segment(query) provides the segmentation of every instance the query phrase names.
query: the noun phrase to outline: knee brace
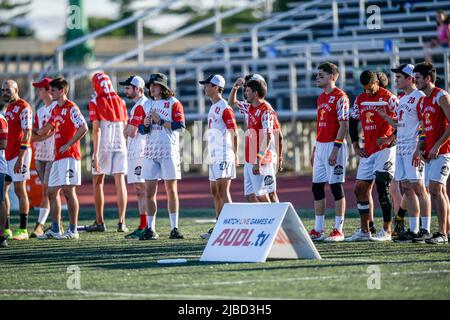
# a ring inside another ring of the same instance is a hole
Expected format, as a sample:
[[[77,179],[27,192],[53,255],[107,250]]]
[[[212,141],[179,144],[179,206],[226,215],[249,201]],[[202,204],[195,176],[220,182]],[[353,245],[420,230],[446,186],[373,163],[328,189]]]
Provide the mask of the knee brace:
[[[375,180],[378,196],[379,202],[383,212],[383,218],[384,222],[390,222],[392,219],[392,201],[391,196],[389,192],[390,183],[392,179],[391,175],[387,172],[375,172]]]
[[[312,186],[312,190],[314,197],[315,201],[319,201],[325,199],[325,183],[313,183]]]
[[[330,184],[330,188],[334,197],[335,201],[338,201],[344,198],[344,193],[343,184],[341,183],[336,183],[334,184]]]

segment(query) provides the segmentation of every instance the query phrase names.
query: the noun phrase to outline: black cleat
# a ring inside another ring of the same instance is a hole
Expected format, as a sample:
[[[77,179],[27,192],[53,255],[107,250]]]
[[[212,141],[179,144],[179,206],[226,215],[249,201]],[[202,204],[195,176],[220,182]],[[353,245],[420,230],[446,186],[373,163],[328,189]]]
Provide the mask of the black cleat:
[[[125,223],[118,223],[117,233],[118,232],[129,232],[129,230]]]
[[[420,229],[418,233],[416,238],[412,240],[414,241],[412,242],[419,243],[425,243],[425,240],[430,238],[431,236],[431,234],[425,229]]]
[[[95,221],[92,225],[88,226],[85,226],[85,231],[88,232],[106,232],[107,229],[104,223],[103,224],[99,224]]]
[[[160,237],[159,236],[156,232],[149,228],[145,230],[145,233],[138,239],[141,240],[156,240]]]
[[[5,237],[1,236],[0,239],[0,248],[4,248],[8,246],[7,241]]]
[[[371,226],[369,229],[370,232],[372,236],[375,236],[377,232],[376,233],[376,229],[375,226]]]
[[[175,228],[171,231],[169,239],[184,239],[184,236],[179,232],[178,228]]]
[[[420,237],[409,229],[405,232],[403,232],[398,235],[397,238],[394,239],[394,242],[399,243],[410,243],[415,242],[414,240]]]
[[[394,227],[393,236],[399,236],[405,233],[406,233],[405,228],[405,219],[403,218],[395,217],[394,222]]]
[[[438,232],[435,232],[432,237],[424,241],[428,244],[444,244],[448,243],[448,238],[447,236],[442,234]]]

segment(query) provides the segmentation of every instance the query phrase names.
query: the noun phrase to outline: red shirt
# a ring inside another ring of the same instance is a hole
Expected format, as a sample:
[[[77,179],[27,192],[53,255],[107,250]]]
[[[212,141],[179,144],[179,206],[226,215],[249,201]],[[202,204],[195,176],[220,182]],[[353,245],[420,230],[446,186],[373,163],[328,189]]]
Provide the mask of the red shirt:
[[[8,128],[8,124],[6,119],[2,116],[0,116],[0,140],[3,140],[7,139]]]
[[[80,144],[79,140],[75,143],[64,153],[60,154],[59,149],[70,141],[80,127],[86,125],[86,121],[81,113],[79,108],[74,102],[67,100],[64,105],[61,106],[57,105],[53,108],[51,117],[48,123],[55,127],[55,161],[67,158],[73,158],[77,160],[81,160]]]
[[[445,91],[435,87],[429,97],[422,97],[417,105],[417,110],[419,115],[419,119],[422,121],[424,128],[426,145],[425,150],[426,156],[428,154],[435,144],[442,136],[449,124],[446,116],[439,104],[439,101],[441,97],[449,94]],[[439,155],[442,154],[450,153],[450,139],[448,139],[441,147],[439,151]]]
[[[336,88],[329,94],[324,92],[318,97],[317,104],[317,141],[322,143],[335,142],[340,125],[339,124],[340,121],[348,121],[349,111],[349,100],[345,92],[338,88]]]
[[[380,106],[384,107],[387,115],[392,118],[396,118],[396,110],[398,103],[397,97],[387,90],[380,87],[377,93],[373,96],[368,95],[367,93],[363,93],[358,96],[355,101],[353,110],[351,114],[352,118],[361,120],[364,135],[365,147],[368,156],[388,147],[388,145],[384,145],[379,148],[376,143],[377,139],[383,137],[389,137],[394,133],[395,129],[383,118],[379,114],[377,110]]]
[[[274,128],[274,118],[273,114],[274,112],[271,106],[267,102],[263,102],[262,104],[257,107],[250,105],[248,112],[248,127],[246,135],[246,162],[252,164],[256,164],[257,154],[260,150],[260,147],[262,135],[268,132],[272,133]],[[262,159],[261,164],[266,164],[272,162],[272,155],[270,149],[268,149],[264,158]]]
[[[23,99],[19,99],[17,102],[9,104],[6,110],[5,115],[8,122],[8,129],[7,142],[5,154],[6,160],[11,160],[18,157],[23,137],[23,130],[32,130],[32,110],[29,104]]]
[[[97,73],[92,77],[94,90],[96,95],[91,101],[89,105],[89,116],[91,121],[104,121],[119,122],[128,120],[127,119],[126,103],[115,92],[110,79],[105,73]]]

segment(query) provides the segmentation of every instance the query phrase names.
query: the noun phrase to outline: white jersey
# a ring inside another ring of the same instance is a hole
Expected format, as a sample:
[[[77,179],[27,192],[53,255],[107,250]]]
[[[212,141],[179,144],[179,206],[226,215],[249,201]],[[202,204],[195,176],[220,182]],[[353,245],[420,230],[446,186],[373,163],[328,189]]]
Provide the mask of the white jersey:
[[[418,134],[420,123],[418,116],[417,107],[418,102],[425,94],[421,91],[416,89],[409,94],[401,96],[396,112],[398,120],[397,131],[397,155],[409,155],[415,152],[418,139]]]
[[[209,164],[219,164],[223,162],[234,162],[235,158],[232,141],[232,137],[228,129],[236,129],[236,123],[233,111],[224,99],[222,99],[211,106],[208,116],[208,148]]]
[[[150,134],[147,136],[144,154],[146,159],[164,159],[180,157],[179,136],[179,131],[165,128],[159,124],[153,123]],[[167,122],[184,122],[184,114],[182,105],[175,97],[171,97],[166,100],[153,100],[149,99],[144,105],[144,110],[148,113],[155,112],[159,115],[161,119]]]
[[[140,159],[144,157],[144,151],[146,143],[146,136],[142,135],[138,133],[134,138],[128,137],[127,146],[128,156],[128,160],[135,160]],[[129,116],[129,120],[128,124],[137,127],[144,119],[141,117],[144,116],[135,111],[139,108],[144,108],[145,103],[149,100],[144,96],[139,100],[138,100],[131,110]],[[145,115],[147,112],[144,112]]]
[[[34,142],[35,155],[35,159],[41,161],[54,161],[54,143],[55,139],[54,134],[48,138],[42,141]],[[57,101],[53,101],[48,107],[44,105],[37,110],[35,117],[34,128],[39,129],[45,126],[50,119],[53,108],[57,105]]]

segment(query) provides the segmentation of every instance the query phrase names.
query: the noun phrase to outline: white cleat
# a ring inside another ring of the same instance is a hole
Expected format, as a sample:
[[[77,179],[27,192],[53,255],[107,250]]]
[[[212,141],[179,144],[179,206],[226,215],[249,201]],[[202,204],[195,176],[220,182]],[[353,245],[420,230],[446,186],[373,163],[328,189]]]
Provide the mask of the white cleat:
[[[354,242],[367,241],[371,240],[372,237],[370,232],[364,232],[360,229],[351,236],[344,239],[344,241],[349,242]]]
[[[61,240],[75,240],[79,239],[79,234],[78,232],[74,233],[69,230],[68,230],[63,234],[54,239]]]
[[[39,235],[36,237],[39,241],[40,240],[56,239],[61,236],[63,234],[60,232],[53,232],[50,228],[49,230],[44,233],[45,234]]]
[[[375,236],[370,239],[373,241],[381,242],[392,241],[392,238],[390,233],[385,231],[384,229],[381,229]]]

